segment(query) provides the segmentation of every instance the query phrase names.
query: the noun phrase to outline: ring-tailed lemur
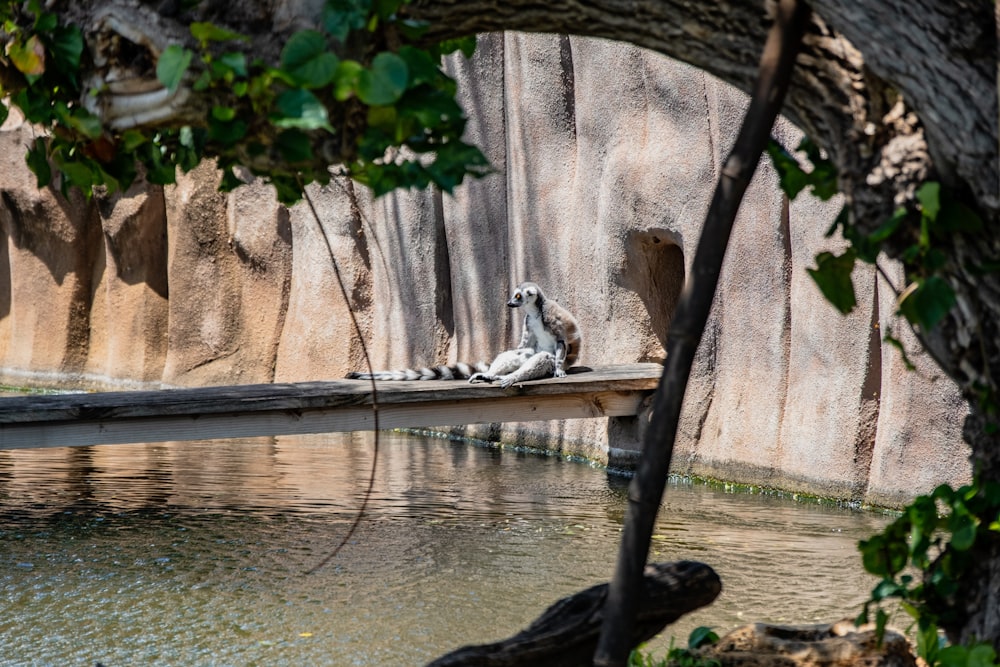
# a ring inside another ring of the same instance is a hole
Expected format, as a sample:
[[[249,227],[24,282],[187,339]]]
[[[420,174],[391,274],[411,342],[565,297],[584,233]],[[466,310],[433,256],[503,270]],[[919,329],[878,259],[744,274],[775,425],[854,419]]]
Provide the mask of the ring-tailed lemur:
[[[503,388],[518,382],[550,376],[562,377],[566,375],[565,369],[573,365],[578,358],[582,344],[582,337],[577,322],[570,312],[554,301],[547,299],[537,284],[526,281],[517,287],[507,305],[512,308],[524,308],[525,314],[522,336],[516,352],[530,350],[534,352],[514,370],[495,372],[489,371],[473,375],[469,381],[499,382]]]
[[[353,379],[399,380],[444,380],[468,378],[471,383],[497,381],[505,388],[517,382],[553,376],[565,377],[565,370],[578,360],[582,339],[576,320],[567,310],[555,302],[545,298],[537,284],[526,282],[517,287],[507,305],[512,308],[525,307],[524,329],[518,348],[500,353],[489,366],[482,362],[473,364],[459,363],[452,365],[367,373],[351,372],[347,377]]]

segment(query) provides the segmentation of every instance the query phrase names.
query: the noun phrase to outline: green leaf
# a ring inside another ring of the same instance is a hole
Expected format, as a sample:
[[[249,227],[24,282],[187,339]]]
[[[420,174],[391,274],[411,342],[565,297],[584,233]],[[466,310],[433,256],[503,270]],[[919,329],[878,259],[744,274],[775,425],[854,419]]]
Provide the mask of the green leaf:
[[[977,233],[983,229],[983,222],[978,213],[962,202],[956,201],[948,201],[942,205],[936,220],[936,228],[949,232]]]
[[[81,107],[76,107],[70,115],[66,117],[65,121],[71,127],[88,138],[95,139],[103,135],[103,128],[100,119]]]
[[[149,149],[144,155],[140,156],[146,169],[146,179],[151,183],[159,185],[169,185],[176,182],[176,166],[168,160],[164,160],[160,145],[148,144]]]
[[[448,142],[437,149],[434,161],[426,167],[426,171],[431,177],[434,183],[446,192],[452,192],[455,187],[460,184],[468,174],[479,176],[489,173],[487,160],[478,148],[456,140]]]
[[[409,84],[411,88],[424,84],[433,84],[437,82],[444,76],[439,67],[439,61],[435,60],[427,51],[408,45],[404,45],[399,50],[398,54],[405,62],[408,68],[410,79]]]
[[[157,79],[172,93],[178,88],[192,60],[193,53],[180,45],[174,44],[167,47],[161,54],[156,67]]]
[[[78,188],[86,194],[90,193],[93,187],[97,182],[96,174],[89,164],[83,161],[77,161],[71,158],[58,160],[58,166],[65,180],[70,186],[74,186]]]
[[[934,276],[918,282],[915,288],[906,292],[904,297],[899,304],[899,312],[911,323],[919,325],[924,331],[929,331],[941,321],[956,303],[956,297],[954,291],[948,283],[938,276]]]
[[[967,667],[995,667],[997,663],[997,654],[993,647],[989,644],[984,642],[975,645],[968,649],[967,663]]]
[[[29,94],[29,88],[23,88],[12,96],[12,100],[17,107],[24,113],[27,119],[35,123],[44,124],[48,124],[52,122],[54,117],[54,109],[48,96],[44,95]]]
[[[215,71],[214,62],[213,67],[209,70],[203,70],[192,85],[192,90],[199,92],[205,91],[211,86],[213,78],[213,72]],[[215,78],[225,78],[224,74]]]
[[[323,25],[327,32],[335,39],[340,42],[345,42],[351,30],[361,30],[366,25],[368,14],[371,8],[371,0],[327,0],[324,6],[322,15]]]
[[[385,19],[391,18],[398,10],[399,7],[403,4],[403,0],[374,0],[374,7],[376,16]]]
[[[136,161],[133,155],[118,151],[109,162],[94,162],[101,176],[101,180],[112,190],[124,190],[134,182],[137,176]]]
[[[54,29],[48,42],[55,66],[61,72],[72,77],[75,82],[80,68],[81,58],[84,46],[84,42],[81,30],[75,25],[61,26]]]
[[[276,127],[285,128],[296,128],[306,130],[325,129],[333,133],[333,129],[329,124],[328,112],[326,108],[315,95],[304,89],[292,89],[281,93],[275,101],[276,113],[271,114],[271,121]]]
[[[371,69],[362,70],[359,77],[357,92],[359,99],[366,104],[373,106],[384,106],[393,104],[398,101],[406,89],[409,76],[409,71],[405,61],[398,55],[388,52],[381,52],[373,59]]]
[[[236,116],[236,109],[231,107],[217,106],[213,106],[211,114],[213,119],[223,122],[228,122],[233,120]]]
[[[409,41],[416,41],[420,40],[430,27],[430,22],[407,18],[397,21],[396,24],[401,34]]]
[[[133,153],[138,147],[147,142],[148,138],[139,131],[134,129],[130,129],[125,131],[122,135],[120,144],[123,151],[127,153]]]
[[[9,114],[9,106],[5,104],[0,103],[0,125],[3,125],[7,118]]]
[[[230,78],[240,77],[244,78],[248,76],[246,57],[243,53],[237,52],[228,52],[223,54],[216,60],[212,64],[212,71],[215,78]]]
[[[270,180],[271,184],[275,187],[277,197],[280,203],[290,207],[302,199],[302,193],[298,182],[293,178],[286,175],[280,174],[272,176]]]
[[[234,174],[231,168],[223,169],[223,173],[219,188],[220,192],[230,192],[245,183]]]
[[[38,14],[34,25],[35,31],[43,33],[52,31],[58,26],[58,17],[54,14],[46,12]]]
[[[26,75],[42,75],[45,71],[45,51],[44,46],[38,36],[34,35],[23,43],[18,39],[8,43],[7,54],[16,69]]]
[[[275,143],[283,158],[290,163],[307,162],[311,160],[313,156],[311,141],[305,133],[296,129],[291,129],[281,132],[278,136]]]
[[[776,141],[772,137],[768,144],[767,151],[779,176],[779,184],[782,190],[790,200],[795,198],[809,183],[808,176],[801,167],[795,157],[789,153]]]
[[[293,80],[295,84],[308,88],[318,88],[326,86],[334,80],[339,60],[333,53],[328,51],[325,37],[316,30],[304,30],[294,33],[284,47],[281,54],[281,65],[284,70]]]
[[[941,187],[939,182],[926,182],[916,191],[916,198],[920,202],[922,211],[925,217],[931,220],[936,220],[940,207],[940,203]]]
[[[46,187],[51,183],[52,176],[51,167],[48,159],[45,141],[40,137],[35,140],[34,144],[28,151],[26,157],[26,163],[29,168],[36,176],[37,184],[39,189]]]
[[[377,128],[387,133],[391,133],[396,129],[398,116],[396,108],[391,106],[373,106],[368,109],[367,120],[370,127]],[[397,136],[394,141],[401,143],[401,138]]]
[[[356,93],[361,74],[364,69],[360,63],[352,60],[344,60],[340,62],[335,75],[334,88],[334,95],[335,99],[342,102],[348,99]]]
[[[220,27],[208,22],[195,22],[190,25],[190,32],[194,38],[198,40],[202,48],[206,48],[209,42],[218,42],[236,40],[245,41],[249,41],[249,37],[233,31]]]
[[[974,545],[976,539],[977,529],[977,523],[974,517],[966,510],[960,511],[956,508],[950,518],[948,527],[952,534],[950,542],[950,546],[958,551],[966,551]]]
[[[808,159],[813,166],[812,170],[808,175],[810,183],[813,187],[813,194],[824,200],[828,200],[838,193],[839,189],[837,179],[837,170],[831,161],[823,156],[821,149],[808,137],[804,137],[796,150],[805,152]]]
[[[856,253],[850,248],[839,256],[826,252],[822,253],[816,256],[817,269],[808,269],[808,272],[828,301],[844,314],[850,313],[857,304],[851,275],[856,259]]]
[[[696,649],[708,644],[715,644],[719,639],[719,635],[709,627],[700,626],[691,631],[688,640],[688,649]]]
[[[222,121],[213,117],[209,119],[208,140],[220,143],[226,146],[232,146],[246,136],[248,128],[248,124],[240,120],[234,120],[230,122]]]
[[[446,55],[460,50],[466,58],[471,58],[475,51],[477,43],[476,35],[470,35],[465,37],[455,39],[445,40],[439,43],[438,48],[442,55]]]
[[[397,106],[402,114],[416,119],[420,124],[421,129],[425,128],[440,129],[442,135],[449,135],[458,140],[462,133],[462,128],[451,125],[457,121],[460,126],[463,122],[463,111],[452,95],[437,89],[424,86],[416,89],[410,90]],[[451,129],[458,130],[453,132],[447,132]]]
[[[885,635],[885,631],[889,618],[887,613],[883,609],[879,608],[876,613],[876,623],[875,634],[880,642]]]
[[[898,208],[893,215],[888,220],[873,231],[868,237],[869,241],[876,244],[880,244],[892,236],[897,230],[902,222],[908,214],[905,208]]]

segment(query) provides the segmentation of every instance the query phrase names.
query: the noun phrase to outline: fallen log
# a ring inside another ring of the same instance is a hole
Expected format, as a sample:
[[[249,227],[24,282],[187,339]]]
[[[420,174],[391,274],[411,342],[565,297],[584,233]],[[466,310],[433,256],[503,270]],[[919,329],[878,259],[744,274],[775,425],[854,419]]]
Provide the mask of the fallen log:
[[[578,667],[591,665],[600,633],[608,587],[605,582],[557,601],[527,628],[513,637],[490,644],[465,646],[435,660],[426,667]],[[630,640],[632,647],[649,639],[683,615],[711,603],[721,591],[721,581],[712,568],[705,564],[689,561],[650,564],[645,567],[643,585],[636,622],[632,627]]]

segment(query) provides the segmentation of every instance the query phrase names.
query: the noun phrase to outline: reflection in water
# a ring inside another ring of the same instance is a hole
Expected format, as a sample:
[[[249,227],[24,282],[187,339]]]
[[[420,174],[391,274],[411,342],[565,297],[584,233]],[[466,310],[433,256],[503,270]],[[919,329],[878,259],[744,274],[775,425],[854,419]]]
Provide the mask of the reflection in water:
[[[492,641],[516,633],[558,598],[609,578],[613,569],[624,506],[624,483],[609,479],[602,470],[567,461],[396,434],[383,434],[375,491],[367,517],[352,540],[331,564],[313,576],[302,574],[321,560],[346,531],[366,490],[372,457],[371,434],[343,435],[0,452],[0,664],[103,665],[418,665],[461,644]],[[725,589],[717,602],[667,630],[683,638],[697,624],[725,630],[747,621],[822,622],[855,615],[872,583],[861,571],[855,543],[889,521],[880,515],[763,496],[749,496],[678,483],[670,484],[654,538],[654,560],[694,559],[709,563],[720,573]],[[652,645],[665,650],[666,636]]]

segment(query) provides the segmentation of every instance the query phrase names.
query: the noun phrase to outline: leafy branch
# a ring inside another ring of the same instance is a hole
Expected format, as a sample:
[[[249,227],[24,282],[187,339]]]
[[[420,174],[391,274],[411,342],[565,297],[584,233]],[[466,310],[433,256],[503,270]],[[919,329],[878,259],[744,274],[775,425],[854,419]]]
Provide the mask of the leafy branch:
[[[868,623],[874,610],[877,631],[882,634],[889,619],[884,603],[888,600],[897,600],[904,611],[912,617],[916,627],[917,651],[930,667],[990,667],[999,664],[993,647],[987,643],[946,646],[939,638],[939,627],[944,624],[954,627],[959,583],[973,564],[973,548],[979,543],[1000,538],[1000,484],[977,481],[956,490],[948,485],[941,485],[929,495],[920,496],[904,510],[903,514],[879,534],[859,543],[865,570],[881,578],[857,620],[858,624]]]
[[[929,181],[921,185],[911,206],[899,208],[891,217],[870,233],[864,233],[852,223],[846,206],[840,213],[825,236],[830,237],[839,231],[851,245],[841,253],[823,252],[816,256],[816,268],[807,270],[826,298],[844,314],[851,312],[857,303],[852,277],[853,270],[858,260],[875,265],[885,243],[906,235],[911,237],[900,258],[907,270],[908,285],[899,296],[898,313],[924,331],[930,331],[943,320],[956,303],[955,291],[941,275],[949,259],[936,243],[954,232],[979,232],[983,225],[981,217],[937,182]],[[815,195],[826,201],[837,193],[836,168],[807,137],[797,149],[805,153],[813,168],[808,171],[800,165],[798,159],[772,140],[768,150],[779,176],[781,187],[791,200],[808,186]]]
[[[975,478],[972,483],[957,490],[944,484],[931,494],[917,497],[886,530],[859,544],[865,570],[880,577],[856,622],[860,624],[873,620],[880,635],[890,617],[883,604],[894,599],[915,622],[918,654],[932,667],[993,667],[999,664],[994,647],[986,642],[947,646],[939,637],[939,627],[960,627],[961,601],[956,599],[960,584],[973,565],[974,553],[986,543],[1000,538],[1000,485]],[[867,234],[854,225],[845,206],[827,233],[828,238],[839,231],[850,246],[840,253],[823,252],[816,256],[816,267],[808,271],[826,298],[845,315],[857,305],[852,276],[857,261],[874,264],[889,242],[903,264],[909,284],[898,297],[898,313],[924,333],[940,324],[956,304],[956,292],[942,276],[951,259],[942,249],[950,235],[982,232],[982,218],[939,182],[927,181],[916,190],[913,200]],[[836,169],[807,138],[797,149],[805,153],[813,167],[808,170],[772,139],[769,151],[784,191],[791,199],[807,187],[824,200],[836,194]],[[997,398],[982,388],[979,405],[987,415],[996,415]],[[902,343],[888,334],[884,340],[903,351]],[[904,363],[913,368],[904,351]]]
[[[111,117],[101,113],[101,100],[115,100],[110,85],[85,90],[78,73],[89,65],[80,28],[62,24],[37,1],[0,0],[1,41],[5,46],[0,61],[0,92],[32,122],[51,130],[31,145],[26,159],[42,188],[58,180],[63,193],[76,186],[89,196],[100,186],[112,191],[125,189],[138,177],[138,164],[149,183],[175,183],[177,169],[187,172],[209,157],[223,170],[222,191],[240,186],[239,167],[272,182],[282,203],[293,203],[301,198],[301,183],[329,183],[332,164],[379,195],[397,188],[436,186],[449,192],[467,176],[482,176],[490,171],[482,152],[461,140],[467,119],[455,99],[456,83],[440,69],[441,56],[459,49],[468,55],[475,47],[475,36],[423,48],[416,43],[427,27],[397,16],[403,0],[326,0],[319,29],[301,30],[291,35],[281,50],[279,63],[268,63],[246,53],[248,37],[204,21],[190,24],[187,44],[170,44],[156,58],[155,79],[169,97],[189,93],[197,96],[199,113],[173,117],[162,107]],[[9,111],[0,106],[0,123]]]

